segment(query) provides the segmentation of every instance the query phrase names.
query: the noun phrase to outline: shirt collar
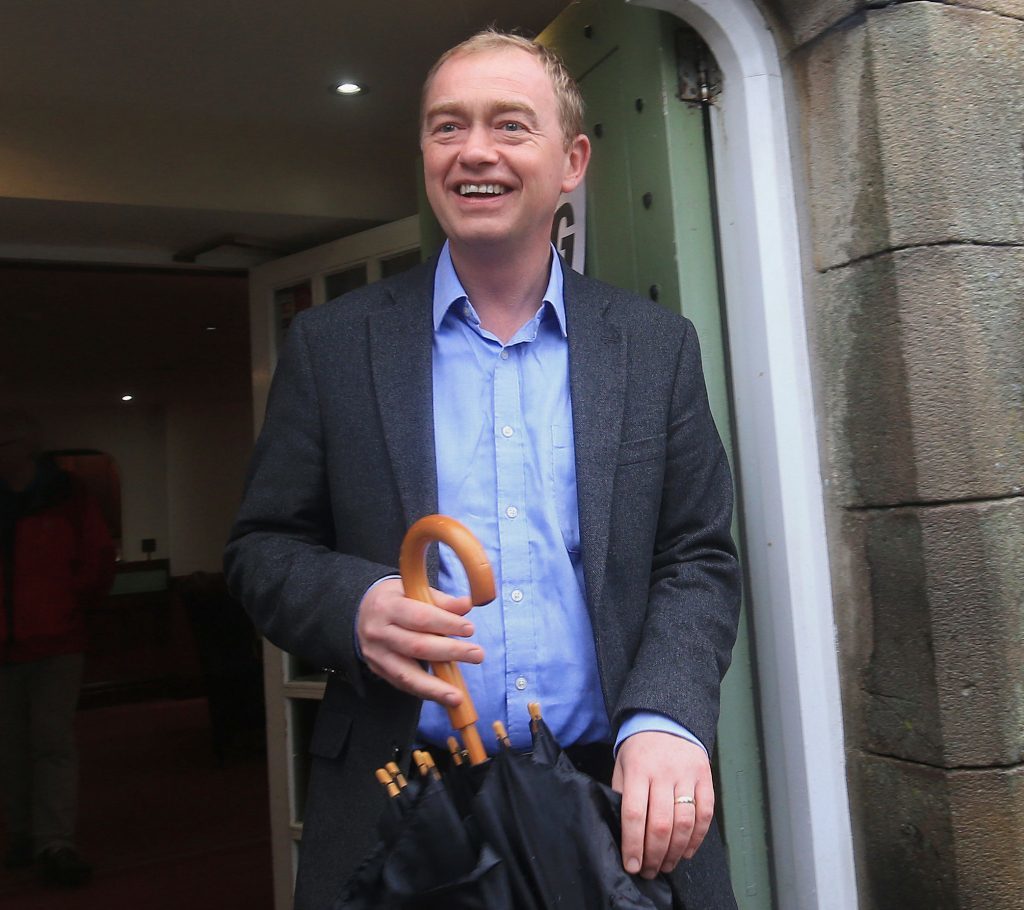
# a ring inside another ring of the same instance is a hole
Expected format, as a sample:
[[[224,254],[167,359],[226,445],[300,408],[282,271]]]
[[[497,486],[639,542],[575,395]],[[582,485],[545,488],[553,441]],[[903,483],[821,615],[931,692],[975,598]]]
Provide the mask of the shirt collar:
[[[450,254],[449,244],[446,240],[440,253],[434,279],[433,308],[433,321],[435,332],[439,328],[445,315],[452,306],[463,299],[472,304],[456,273]],[[552,244],[552,255],[548,282],[542,300],[549,305],[557,318],[560,331],[563,337],[567,337],[564,301],[563,275],[559,257]]]

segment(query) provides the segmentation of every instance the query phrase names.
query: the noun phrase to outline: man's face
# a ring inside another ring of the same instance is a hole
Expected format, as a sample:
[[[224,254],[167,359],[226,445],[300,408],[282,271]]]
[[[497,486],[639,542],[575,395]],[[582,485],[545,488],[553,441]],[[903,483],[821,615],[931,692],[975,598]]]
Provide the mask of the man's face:
[[[573,190],[583,177],[591,148],[585,136],[576,137],[567,149],[560,123],[554,89],[541,63],[525,51],[511,48],[458,55],[447,61],[435,75],[425,98],[421,144],[427,194],[431,205],[454,249],[462,251],[504,249],[511,251],[549,243],[551,220],[561,193]]]

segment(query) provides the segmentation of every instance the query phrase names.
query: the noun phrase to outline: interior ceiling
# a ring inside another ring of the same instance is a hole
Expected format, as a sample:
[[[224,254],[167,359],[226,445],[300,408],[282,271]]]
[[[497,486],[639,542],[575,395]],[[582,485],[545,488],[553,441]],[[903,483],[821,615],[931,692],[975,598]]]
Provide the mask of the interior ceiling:
[[[248,399],[248,318],[244,279],[209,271],[242,268],[416,212],[417,98],[425,71],[442,51],[488,24],[537,34],[561,11],[567,0],[83,0],[0,0],[0,403],[43,409],[118,407],[123,392],[137,394],[132,407],[165,406],[170,402],[216,394]],[[172,267],[175,253],[227,235],[264,240],[267,251],[224,246],[197,258],[203,277],[69,267],[69,262]],[[345,99],[332,91],[345,78],[368,85],[366,96]]]
[[[81,259],[145,260],[228,233],[263,237],[288,252],[416,211],[414,172],[418,94],[425,71],[442,50],[490,23],[537,33],[565,7],[565,0],[324,0],[156,0],[4,0],[0,7],[0,112],[7,125],[0,138],[0,238],[0,258],[33,258],[32,249],[50,249],[50,257],[74,259],[76,250],[95,250]],[[217,193],[174,199],[174,180],[216,165]],[[171,162],[154,163],[157,174],[136,173],[140,155],[182,141]],[[312,177],[316,152],[337,163],[329,193]],[[363,97],[341,98],[331,90],[342,79],[353,79],[370,87]],[[102,164],[80,165],[81,149],[102,147]],[[287,191],[259,193],[259,168]],[[230,196],[231,173],[249,182],[228,205],[218,195]],[[252,264],[244,259],[222,254],[202,261],[207,265]],[[242,173],[255,161],[255,179]]]

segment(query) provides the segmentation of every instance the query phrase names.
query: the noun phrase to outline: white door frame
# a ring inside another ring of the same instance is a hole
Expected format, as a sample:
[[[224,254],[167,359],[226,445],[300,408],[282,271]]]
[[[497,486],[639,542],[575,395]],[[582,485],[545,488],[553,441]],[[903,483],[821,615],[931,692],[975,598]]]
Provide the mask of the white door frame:
[[[751,606],[754,623],[772,835],[772,850],[779,906],[785,910],[856,910],[857,898],[846,774],[837,648],[802,290],[802,271],[786,107],[779,55],[766,21],[752,0],[631,0],[673,14],[697,30],[712,51],[723,74],[723,91],[714,112],[713,139],[729,340]]]

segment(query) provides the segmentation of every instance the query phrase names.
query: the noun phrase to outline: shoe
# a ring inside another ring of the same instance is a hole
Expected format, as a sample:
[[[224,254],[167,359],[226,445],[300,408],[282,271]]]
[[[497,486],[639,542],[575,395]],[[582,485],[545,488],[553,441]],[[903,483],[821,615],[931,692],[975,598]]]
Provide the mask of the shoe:
[[[26,868],[32,865],[34,860],[34,852],[32,838],[28,836],[19,836],[11,840],[4,858],[4,867],[8,869],[19,869]]]
[[[77,851],[71,847],[65,846],[44,851],[40,856],[41,870],[41,878],[45,883],[61,887],[77,887],[85,884],[92,878],[93,867],[84,861]]]

